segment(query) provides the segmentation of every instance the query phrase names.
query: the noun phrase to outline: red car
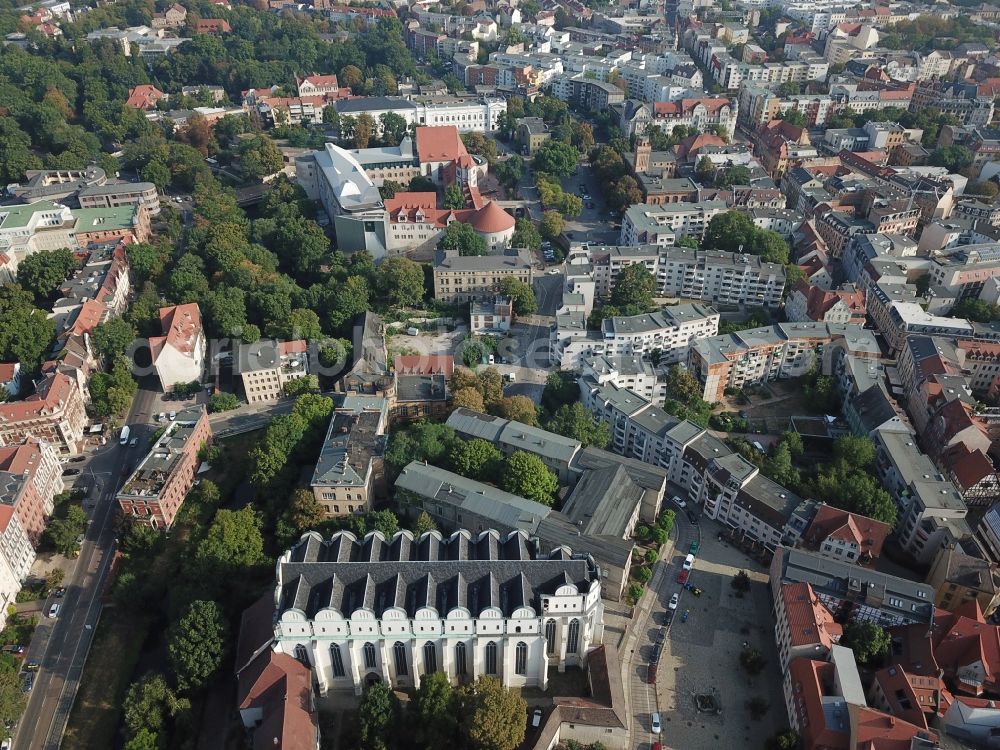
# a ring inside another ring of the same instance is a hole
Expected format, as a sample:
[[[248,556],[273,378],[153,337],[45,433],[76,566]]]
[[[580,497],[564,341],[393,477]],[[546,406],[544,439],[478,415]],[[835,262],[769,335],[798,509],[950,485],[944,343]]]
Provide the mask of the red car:
[[[647,684],[655,684],[657,680],[657,666],[654,662],[648,665],[647,680]]]
[[[689,574],[689,570],[681,570],[678,575],[677,579],[677,583],[683,584],[687,581]]]
[[[662,746],[663,747],[661,742],[658,741],[652,744],[651,750],[662,750]]]

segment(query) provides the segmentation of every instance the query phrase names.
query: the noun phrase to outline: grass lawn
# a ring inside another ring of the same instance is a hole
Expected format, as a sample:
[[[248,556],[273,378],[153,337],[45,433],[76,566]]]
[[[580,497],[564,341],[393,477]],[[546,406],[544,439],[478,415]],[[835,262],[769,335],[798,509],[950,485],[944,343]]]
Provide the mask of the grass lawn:
[[[66,750],[114,747],[114,742],[120,719],[120,709],[151,622],[150,617],[120,612],[112,609],[101,618],[85,667],[61,747]]]

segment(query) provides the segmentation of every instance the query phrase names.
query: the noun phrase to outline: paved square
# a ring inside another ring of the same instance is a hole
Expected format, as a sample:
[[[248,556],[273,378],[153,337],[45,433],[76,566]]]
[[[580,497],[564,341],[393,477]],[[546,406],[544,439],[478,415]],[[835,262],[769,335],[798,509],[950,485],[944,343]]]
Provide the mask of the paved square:
[[[701,522],[702,542],[690,580],[704,591],[700,597],[684,592],[659,663],[657,698],[664,725],[662,740],[664,747],[687,750],[695,748],[761,748],[766,738],[788,725],[782,695],[766,572],[738,550],[717,541],[718,525],[703,518]],[[760,650],[768,661],[761,674],[751,678],[740,667],[738,658],[745,642]],[[695,695],[712,693],[721,704],[721,714],[699,713],[695,705]],[[746,570],[753,582],[751,592],[739,598],[729,583],[738,570]],[[751,719],[745,703],[754,696],[761,696],[771,704],[767,714],[760,720]],[[668,597],[680,587],[674,580],[659,595]],[[681,614],[689,609],[688,621],[683,623]]]

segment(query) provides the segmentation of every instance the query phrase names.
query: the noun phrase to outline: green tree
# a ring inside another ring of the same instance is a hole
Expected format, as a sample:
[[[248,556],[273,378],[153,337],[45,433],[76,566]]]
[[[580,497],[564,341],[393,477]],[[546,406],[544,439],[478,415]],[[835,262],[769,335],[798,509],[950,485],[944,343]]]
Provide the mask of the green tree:
[[[612,291],[610,304],[619,308],[634,307],[644,311],[652,307],[655,288],[655,280],[644,264],[635,263],[623,269],[619,274]]]
[[[514,314],[521,316],[534,314],[538,310],[537,300],[533,290],[528,284],[512,276],[505,276],[497,285],[497,292],[512,299]]]
[[[228,624],[220,607],[216,602],[207,600],[196,600],[189,605],[183,617],[172,626],[168,638],[168,652],[180,691],[199,690],[221,666],[228,634]]]
[[[558,371],[550,373],[547,377],[541,400],[542,407],[549,413],[555,413],[562,405],[575,403],[580,397],[580,390],[573,372]]]
[[[311,374],[286,382],[282,389],[284,395],[290,397],[297,397],[305,394],[316,393],[320,391],[318,376],[314,374]]]
[[[469,747],[475,747],[479,750],[513,750],[524,741],[527,719],[527,705],[521,696],[503,687],[499,680],[494,677],[483,676],[459,689],[458,710],[454,713],[460,717],[461,725],[460,731]]]
[[[489,249],[485,238],[478,234],[470,224],[454,221],[446,229],[438,246],[445,250],[457,250],[461,256],[484,256],[488,254]]]
[[[240,401],[234,394],[223,392],[214,394],[209,398],[208,409],[209,413],[215,413],[237,409],[240,405]]]
[[[884,658],[888,656],[891,643],[891,636],[887,631],[874,622],[851,620],[845,625],[840,645],[851,648],[858,663],[872,667],[878,667]]]
[[[870,438],[847,435],[836,438],[833,448],[834,459],[845,470],[855,469],[864,470],[873,464],[876,452],[874,443]]]
[[[395,193],[404,191],[404,187],[398,182],[391,180],[384,180],[382,185],[379,189],[380,195],[384,200],[392,198],[397,194]]]
[[[556,475],[535,455],[522,451],[515,451],[506,461],[502,482],[503,489],[514,494],[551,506],[553,502],[553,497],[558,488],[558,481]]]
[[[783,443],[779,443],[774,450],[772,455],[766,459],[763,469],[765,474],[779,484],[788,487],[794,487],[798,485],[799,479],[799,472],[793,465],[791,453],[788,446]]]
[[[70,249],[63,248],[46,252],[40,252],[27,256],[18,264],[17,279],[21,287],[34,295],[35,300],[42,306],[47,306],[58,286],[64,282],[69,274],[78,264]]]
[[[457,740],[458,716],[455,707],[455,698],[448,676],[443,672],[434,672],[424,676],[419,687],[415,693],[407,713],[412,718],[418,746],[428,748],[442,748],[453,746]]]
[[[533,251],[537,251],[541,244],[541,237],[533,222],[529,219],[522,218],[515,221],[515,231],[511,239],[511,247],[526,247]]]
[[[326,520],[326,514],[322,505],[317,501],[313,492],[304,488],[298,488],[292,494],[288,510],[288,519],[297,532],[302,533],[316,527]]]
[[[976,322],[989,323],[1000,318],[1000,306],[990,304],[982,300],[968,297],[953,306],[950,315],[956,318],[962,318]]]
[[[480,439],[458,442],[451,451],[449,458],[449,462],[454,471],[463,476],[482,481],[496,481],[503,459],[501,452],[490,442]]]
[[[778,113],[777,118],[794,126],[804,128],[807,126],[807,120],[805,115],[803,112],[796,109],[789,109]]]
[[[720,188],[726,188],[736,185],[750,185],[751,173],[748,167],[740,165],[731,165],[721,170],[714,183],[715,187]]]
[[[360,737],[362,746],[366,750],[388,750],[387,740],[390,735],[390,729],[398,713],[398,705],[396,697],[384,682],[376,682],[365,689],[359,708]]]
[[[432,517],[425,511],[421,511],[413,525],[413,530],[414,536],[418,538],[429,531],[436,530],[437,526]]]
[[[442,206],[447,209],[462,209],[465,205],[465,198],[461,188],[456,184],[452,183],[445,190]]]
[[[449,455],[454,446],[459,440],[453,428],[447,425],[427,422],[418,422],[392,433],[385,454],[385,461],[396,474],[411,461],[426,461],[437,464],[445,457]]]
[[[385,144],[391,146],[398,146],[408,133],[408,125],[404,117],[394,112],[384,112],[379,117],[382,134],[382,139]],[[394,86],[394,89],[399,87]]]
[[[386,258],[378,269],[378,279],[377,284],[381,295],[390,300],[393,304],[415,306],[422,304],[424,293],[424,272],[420,264],[401,256]]]
[[[552,210],[548,210],[543,212],[539,228],[540,235],[547,240],[555,240],[560,236],[564,228],[565,224],[563,217],[558,211]]]
[[[666,381],[666,388],[668,397],[686,404],[701,399],[703,391],[702,387],[698,380],[691,374],[689,370],[678,363],[672,366],[667,372]]]
[[[492,408],[492,413],[503,418],[529,425],[537,425],[537,412],[535,404],[529,397],[522,395],[517,395],[503,398]]]
[[[7,726],[11,726],[20,719],[26,705],[26,697],[23,692],[18,671],[14,669],[0,669],[0,720]]]
[[[156,737],[169,728],[171,721],[190,709],[190,703],[185,699],[180,698],[172,691],[163,675],[158,673],[148,672],[141,679],[130,686],[126,694],[122,707],[126,736],[130,739],[137,737],[145,730]]]
[[[751,647],[744,647],[740,654],[739,660],[741,666],[749,675],[754,676],[760,673],[766,665],[766,659],[758,649]]]
[[[958,145],[950,145],[937,148],[931,154],[928,160],[929,165],[945,167],[951,172],[958,172],[972,165],[974,158],[972,152],[964,146]]]
[[[789,729],[784,730],[784,731],[777,733],[768,739],[764,750],[798,750],[801,738],[795,730]]]
[[[498,179],[508,190],[512,190],[518,185],[524,174],[524,161],[520,156],[512,155],[507,159],[497,164],[495,168],[495,173]]]
[[[573,146],[553,140],[549,140],[537,151],[533,159],[534,170],[561,177],[569,176],[577,170],[579,162],[579,153]]]
[[[579,401],[561,406],[545,426],[549,431],[578,440],[585,446],[593,446],[604,449],[610,441],[610,432],[607,424],[594,418]]]
[[[204,538],[196,546],[191,563],[198,578],[204,581],[215,581],[221,584],[246,575],[248,570],[264,562],[263,541],[261,533],[261,520],[252,507],[247,506],[237,511],[222,509],[218,511]]]
[[[464,388],[453,392],[452,401],[453,409],[464,408],[480,412],[485,412],[485,406],[482,394],[477,388]]]
[[[255,135],[241,141],[239,149],[241,169],[244,175],[253,180],[259,180],[266,176],[276,173],[283,168],[283,155],[268,137],[261,135]]]
[[[96,326],[92,334],[93,343],[98,352],[112,361],[124,354],[135,340],[137,335],[135,328],[123,318],[113,318]]]

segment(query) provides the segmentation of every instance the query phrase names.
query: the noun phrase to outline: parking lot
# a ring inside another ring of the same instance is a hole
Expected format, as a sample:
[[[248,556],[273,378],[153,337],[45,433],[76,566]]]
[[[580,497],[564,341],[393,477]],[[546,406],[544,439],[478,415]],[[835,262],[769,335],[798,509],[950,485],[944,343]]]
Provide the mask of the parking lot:
[[[682,594],[678,610],[663,646],[658,668],[657,701],[663,720],[663,747],[681,749],[713,746],[735,748],[760,748],[769,736],[788,725],[780,688],[782,680],[776,651],[766,572],[737,549],[718,542],[719,524],[701,517],[701,546],[689,580],[703,591],[697,598],[687,591]],[[745,642],[761,651],[767,660],[764,670],[752,679],[740,668],[739,657]],[[739,570],[746,570],[753,582],[750,592],[739,598],[729,582]],[[757,695],[768,701],[770,708],[761,720],[751,719],[746,702]],[[699,712],[694,699],[699,695],[712,695],[722,709],[719,713]],[[664,607],[671,594],[681,588],[672,578],[658,593]],[[678,566],[686,550],[677,549],[675,555]],[[689,612],[687,622],[681,620],[685,609]]]

